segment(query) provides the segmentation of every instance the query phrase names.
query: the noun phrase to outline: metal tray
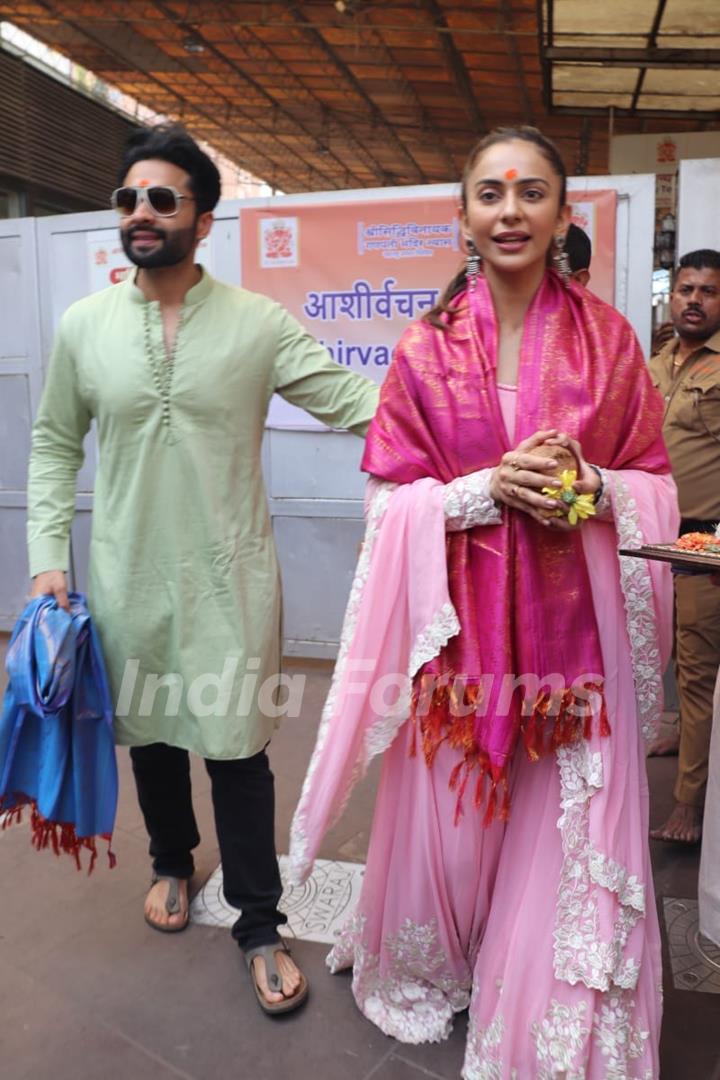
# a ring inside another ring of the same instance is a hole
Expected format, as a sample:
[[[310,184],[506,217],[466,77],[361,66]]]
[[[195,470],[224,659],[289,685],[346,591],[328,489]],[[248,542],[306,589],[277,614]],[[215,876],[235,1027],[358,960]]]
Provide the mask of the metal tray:
[[[691,570],[720,573],[720,553],[715,554],[684,551],[677,548],[672,543],[660,544],[645,545],[636,549],[619,548],[619,555],[668,562],[681,568]]]

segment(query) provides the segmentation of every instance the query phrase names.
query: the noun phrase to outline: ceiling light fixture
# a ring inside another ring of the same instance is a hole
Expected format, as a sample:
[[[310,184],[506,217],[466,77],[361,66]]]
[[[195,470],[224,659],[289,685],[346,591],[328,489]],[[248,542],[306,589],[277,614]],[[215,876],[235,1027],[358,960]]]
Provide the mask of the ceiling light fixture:
[[[189,36],[183,40],[183,47],[185,51],[191,54],[202,54],[205,50],[205,46],[199,38],[194,36]]]

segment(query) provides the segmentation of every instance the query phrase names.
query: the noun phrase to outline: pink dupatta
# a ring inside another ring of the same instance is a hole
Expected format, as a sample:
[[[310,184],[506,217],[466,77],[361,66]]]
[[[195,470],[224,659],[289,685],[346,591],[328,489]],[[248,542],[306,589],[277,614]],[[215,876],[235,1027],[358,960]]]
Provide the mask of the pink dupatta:
[[[522,514],[503,513],[503,523],[442,536],[440,484],[496,464],[508,447],[495,385],[497,330],[490,291],[482,278],[470,299],[461,296],[444,332],[422,321],[412,325],[399,343],[367,441],[363,469],[401,487],[391,495],[386,488],[372,504],[366,542],[348,607],[338,667],[292,831],[291,862],[296,881],[306,873],[323,832],[340,813],[355,777],[363,772],[369,756],[389,745],[403,720],[413,713],[428,766],[443,741],[458,749],[460,760],[450,783],[458,789],[458,812],[466,783],[476,771],[475,803],[487,798],[486,820],[508,813],[507,802],[495,799],[521,736],[531,758],[591,734],[593,715],[601,733],[608,734],[603,695],[603,663],[581,535],[547,531]],[[517,442],[541,428],[559,427],[580,441],[587,459],[604,468],[666,474],[670,470],[661,436],[662,402],[652,386],[631,327],[621,315],[583,289],[567,288],[549,271],[528,311],[522,345],[518,389]],[[406,686],[393,709],[379,715],[371,696],[373,679],[408,674],[415,682],[411,701]],[[537,693],[507,697],[507,680],[526,675],[538,676]],[[364,695],[348,671],[348,660],[364,662]],[[412,537],[424,534],[436,540],[418,560]]]
[[[447,556],[451,598],[463,629],[421,673],[413,701],[428,765],[444,740],[464,753],[455,778],[461,795],[473,769],[477,772],[476,803],[481,802],[484,776],[489,773],[488,816],[495,811],[495,787],[502,782],[520,736],[532,758],[589,733],[594,716],[602,734],[609,733],[602,697],[603,667],[581,534],[546,530],[524,514],[505,513],[501,524],[448,535]],[[517,443],[540,429],[558,427],[580,441],[587,459],[604,468],[668,473],[669,466],[661,434],[662,402],[650,382],[633,330],[620,314],[582,288],[565,287],[553,272],[547,273],[527,313],[520,355],[516,429]],[[413,324],[398,346],[367,441],[362,468],[381,479],[403,484],[428,475],[442,482],[496,465],[509,446],[501,415],[496,384],[497,326],[489,287],[482,277],[474,290],[460,298],[444,332],[423,322]],[[509,700],[514,679],[521,684]]]
[[[340,816],[356,780],[363,775],[371,758],[387,749],[410,712],[412,679],[423,664],[434,657],[461,626],[450,602],[445,559],[445,525],[442,485],[433,479],[424,478],[394,490],[382,488],[370,504],[365,538],[347,606],[340,648],[331,688],[325,705],[314,753],[291,829],[290,878],[299,884],[308,874],[323,835]]]

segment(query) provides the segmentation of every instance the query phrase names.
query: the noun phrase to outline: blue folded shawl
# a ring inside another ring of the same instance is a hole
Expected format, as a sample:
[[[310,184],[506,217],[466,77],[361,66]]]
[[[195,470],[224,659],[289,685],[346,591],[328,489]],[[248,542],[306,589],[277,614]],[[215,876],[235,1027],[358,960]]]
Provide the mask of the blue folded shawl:
[[[57,853],[70,853],[80,868],[80,850],[90,850],[90,873],[97,857],[96,838],[107,840],[110,865],[116,863],[110,847],[117,805],[118,783],[113,734],[113,709],[99,640],[82,594],[69,595],[71,614],[59,608],[53,596],[42,596],[29,602],[16,624],[8,648],[6,662],[9,679],[0,719],[0,812],[7,811],[2,827],[21,818],[23,807],[31,806],[32,843],[39,849],[50,846]]]

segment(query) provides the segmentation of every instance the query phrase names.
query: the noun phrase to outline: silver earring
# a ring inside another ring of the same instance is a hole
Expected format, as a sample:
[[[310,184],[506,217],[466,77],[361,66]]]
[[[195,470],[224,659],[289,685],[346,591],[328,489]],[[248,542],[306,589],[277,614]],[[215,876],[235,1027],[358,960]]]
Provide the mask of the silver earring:
[[[560,275],[564,284],[567,285],[572,275],[572,270],[567,252],[565,249],[565,238],[559,235],[554,238],[554,251],[552,256],[552,260],[555,268]]]
[[[466,257],[466,280],[469,288],[474,290],[481,265],[482,259],[472,240],[466,239],[467,256]]]

